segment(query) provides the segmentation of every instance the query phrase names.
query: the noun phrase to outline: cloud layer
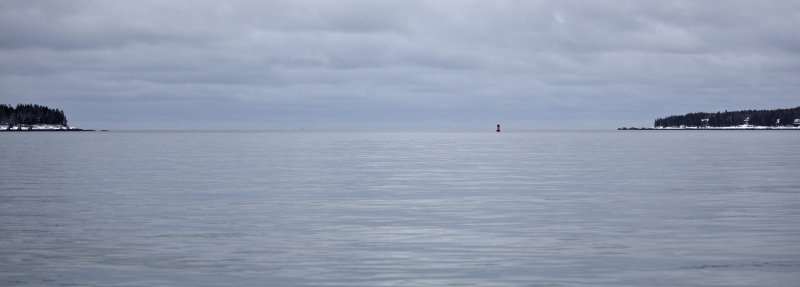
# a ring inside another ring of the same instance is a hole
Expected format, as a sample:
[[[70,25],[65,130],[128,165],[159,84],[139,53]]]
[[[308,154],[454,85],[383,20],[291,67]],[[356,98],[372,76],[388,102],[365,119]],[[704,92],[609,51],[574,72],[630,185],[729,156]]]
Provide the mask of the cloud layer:
[[[792,107],[800,105],[796,94],[800,87],[800,4],[796,1],[209,1],[3,1],[0,8],[0,103],[43,103],[64,109],[72,124],[96,128],[143,129],[163,128],[210,129],[481,129],[501,122],[510,129],[567,128],[614,128],[624,125],[650,125],[655,117],[699,111]]]

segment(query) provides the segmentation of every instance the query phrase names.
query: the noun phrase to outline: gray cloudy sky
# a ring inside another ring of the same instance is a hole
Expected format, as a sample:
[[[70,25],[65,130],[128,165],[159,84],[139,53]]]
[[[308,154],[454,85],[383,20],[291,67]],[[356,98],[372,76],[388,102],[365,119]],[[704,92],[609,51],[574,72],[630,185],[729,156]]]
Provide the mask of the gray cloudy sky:
[[[196,1],[7,1],[0,2],[0,104],[34,103],[64,109],[72,126],[101,129],[489,129],[499,122],[508,130],[541,129],[612,129],[623,126],[650,126],[656,117],[700,111],[785,108],[800,106],[800,1],[454,1]]]

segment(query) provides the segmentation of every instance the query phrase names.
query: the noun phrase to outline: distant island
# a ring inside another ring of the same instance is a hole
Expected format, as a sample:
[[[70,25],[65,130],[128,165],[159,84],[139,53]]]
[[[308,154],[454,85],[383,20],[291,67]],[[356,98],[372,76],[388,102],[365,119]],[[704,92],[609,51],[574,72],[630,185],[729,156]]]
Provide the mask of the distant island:
[[[62,110],[49,108],[49,107],[32,104],[19,104],[15,107],[8,105],[0,104],[0,131],[89,131],[82,129],[68,126],[67,118]]]
[[[637,128],[633,127],[627,128],[619,128],[619,130],[800,130],[800,107],[790,109],[758,110],[729,111],[712,113],[700,112],[681,115],[675,115],[656,119],[652,128]]]

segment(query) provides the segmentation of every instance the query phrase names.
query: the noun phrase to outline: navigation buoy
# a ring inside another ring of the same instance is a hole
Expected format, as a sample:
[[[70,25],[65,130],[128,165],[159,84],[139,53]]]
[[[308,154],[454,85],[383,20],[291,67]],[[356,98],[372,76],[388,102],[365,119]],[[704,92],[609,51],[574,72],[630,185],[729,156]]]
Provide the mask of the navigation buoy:
[[[500,124],[497,124],[497,128],[496,132],[501,132],[500,128]]]

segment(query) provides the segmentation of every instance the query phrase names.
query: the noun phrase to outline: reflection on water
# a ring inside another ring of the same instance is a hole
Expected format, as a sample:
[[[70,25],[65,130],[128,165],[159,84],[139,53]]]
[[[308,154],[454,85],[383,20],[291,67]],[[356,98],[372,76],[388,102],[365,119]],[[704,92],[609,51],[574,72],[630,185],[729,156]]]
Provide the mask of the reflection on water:
[[[656,132],[366,133],[194,132],[26,133],[3,135],[0,157],[7,168],[0,172],[0,285],[171,286],[266,285],[283,286],[751,286],[794,286],[800,279],[800,178],[800,149],[790,148],[800,140],[800,133],[757,131]]]

